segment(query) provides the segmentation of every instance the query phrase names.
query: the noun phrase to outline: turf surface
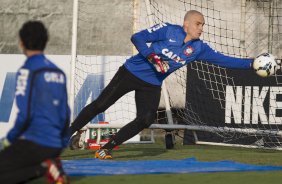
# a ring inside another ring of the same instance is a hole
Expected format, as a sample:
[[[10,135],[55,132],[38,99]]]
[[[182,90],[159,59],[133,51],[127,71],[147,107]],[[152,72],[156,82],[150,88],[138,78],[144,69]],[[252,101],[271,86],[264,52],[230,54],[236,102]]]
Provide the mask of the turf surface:
[[[236,148],[216,146],[206,146],[202,145],[184,146],[179,143],[175,146],[175,149],[170,150],[166,150],[163,142],[160,141],[155,144],[132,144],[122,145],[119,150],[113,152],[113,156],[115,160],[135,160],[182,159],[190,157],[194,157],[201,161],[207,161],[230,160],[243,163],[262,165],[273,165],[282,166],[282,151],[266,150],[256,149]],[[264,171],[262,172],[242,172],[222,173],[172,174],[148,175],[131,175],[109,176],[77,177],[70,177],[72,183],[82,184],[99,183],[130,184],[132,183],[137,184],[142,183],[147,184],[152,183],[157,184],[176,183],[174,184],[183,183],[211,184],[226,183],[232,184],[238,183],[257,184],[272,183],[270,184],[281,183],[282,171]],[[62,159],[93,158],[93,151],[89,150],[70,150],[66,149],[62,156]],[[41,179],[31,182],[34,184],[45,183],[45,181]]]

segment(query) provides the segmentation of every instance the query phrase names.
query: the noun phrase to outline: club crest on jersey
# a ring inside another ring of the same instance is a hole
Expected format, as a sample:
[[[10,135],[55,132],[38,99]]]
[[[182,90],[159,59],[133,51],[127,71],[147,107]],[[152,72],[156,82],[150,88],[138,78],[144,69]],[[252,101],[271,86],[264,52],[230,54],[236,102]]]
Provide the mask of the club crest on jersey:
[[[190,46],[189,46],[184,50],[184,54],[187,56],[189,56],[193,53],[194,49]]]

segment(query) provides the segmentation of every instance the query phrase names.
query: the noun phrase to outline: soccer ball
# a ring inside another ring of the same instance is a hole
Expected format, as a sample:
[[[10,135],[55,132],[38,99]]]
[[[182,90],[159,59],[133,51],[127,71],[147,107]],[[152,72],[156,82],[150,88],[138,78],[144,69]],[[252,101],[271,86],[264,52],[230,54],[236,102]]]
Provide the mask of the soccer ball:
[[[257,74],[262,77],[266,77],[274,75],[276,71],[277,65],[276,61],[275,60],[274,56],[268,53],[264,53],[262,54],[261,54],[255,58],[253,63],[253,67]]]

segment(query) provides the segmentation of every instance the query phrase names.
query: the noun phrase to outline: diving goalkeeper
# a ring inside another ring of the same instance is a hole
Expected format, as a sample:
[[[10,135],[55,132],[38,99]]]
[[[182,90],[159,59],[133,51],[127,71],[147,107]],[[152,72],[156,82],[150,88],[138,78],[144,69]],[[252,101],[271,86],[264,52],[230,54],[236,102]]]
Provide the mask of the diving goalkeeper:
[[[190,10],[185,14],[183,26],[175,25],[167,23],[162,23],[136,33],[130,39],[140,53],[126,60],[123,66],[121,66],[109,84],[102,92],[98,98],[88,105],[82,110],[74,121],[71,126],[71,134],[77,132],[98,114],[103,112],[113,104],[120,98],[127,93],[131,91],[135,91],[135,97],[137,113],[136,118],[120,129],[112,139],[99,150],[96,150],[95,157],[101,159],[112,159],[111,151],[114,147],[121,144],[152,124],[154,122],[155,114],[158,108],[161,94],[161,86],[164,79],[178,69],[194,61],[199,60],[206,61],[210,63],[229,68],[246,69],[251,69],[254,59],[245,59],[230,57],[222,54],[214,50],[206,43],[199,39],[203,31],[205,21],[202,13],[194,10]],[[146,43],[151,43],[150,47]],[[75,136],[79,136],[78,132]]]

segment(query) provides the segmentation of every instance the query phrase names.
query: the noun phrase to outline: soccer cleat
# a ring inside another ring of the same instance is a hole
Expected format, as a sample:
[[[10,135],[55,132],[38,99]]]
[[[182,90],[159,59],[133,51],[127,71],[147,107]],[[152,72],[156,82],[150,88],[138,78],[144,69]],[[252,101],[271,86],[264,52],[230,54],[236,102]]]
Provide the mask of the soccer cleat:
[[[68,184],[70,183],[66,174],[64,173],[60,159],[49,159],[45,161],[44,161],[42,165],[45,167],[47,167],[46,176],[49,184]]]
[[[102,159],[100,160],[112,159],[112,154],[111,156],[110,150],[106,149],[100,149],[96,151],[95,154],[95,158]]]

